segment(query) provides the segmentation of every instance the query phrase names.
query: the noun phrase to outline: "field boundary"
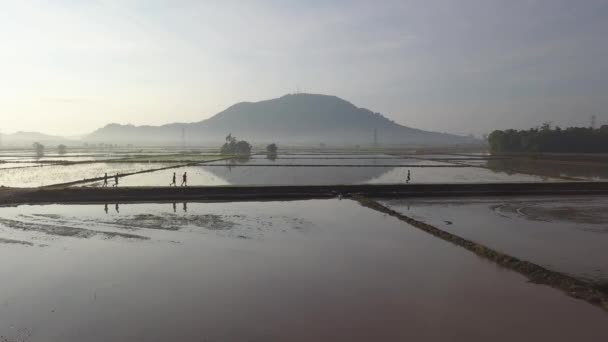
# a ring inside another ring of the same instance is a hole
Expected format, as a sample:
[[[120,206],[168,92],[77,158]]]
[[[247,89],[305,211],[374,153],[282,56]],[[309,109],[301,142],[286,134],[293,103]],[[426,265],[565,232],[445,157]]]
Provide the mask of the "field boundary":
[[[479,256],[489,260],[501,266],[517,272],[525,276],[533,283],[545,285],[561,290],[569,296],[577,299],[584,300],[603,309],[608,312],[608,293],[604,290],[597,289],[592,285],[585,282],[558,272],[552,271],[538,265],[500,252],[493,249],[445,231],[424,222],[411,218],[385,206],[373,199],[367,197],[355,196],[353,199],[357,201],[363,206],[394,217],[407,223],[412,226],[443,240],[464,248],[473,253]]]
[[[0,188],[0,204],[12,205],[46,203],[97,203],[112,202],[197,201],[217,200],[224,201],[267,199],[280,200],[298,198],[322,198],[353,195],[392,198],[439,197],[523,196],[564,195],[608,195],[608,182],[567,182],[545,183],[492,183],[460,184],[381,184],[335,185],[275,186],[234,186],[158,187],[119,187],[115,188],[87,187],[67,187],[84,181],[70,183],[37,188]],[[154,172],[150,170],[142,172]]]

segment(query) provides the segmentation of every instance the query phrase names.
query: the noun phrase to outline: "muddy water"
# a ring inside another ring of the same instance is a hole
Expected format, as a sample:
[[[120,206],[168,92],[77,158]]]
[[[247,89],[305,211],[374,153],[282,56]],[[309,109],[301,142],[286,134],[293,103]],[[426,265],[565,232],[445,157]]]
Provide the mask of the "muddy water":
[[[538,197],[516,198],[468,199],[397,200],[381,201],[386,205],[408,216],[433,225],[439,228],[518,258],[533,262],[549,269],[569,274],[586,281],[603,284],[608,282],[608,197],[587,197],[570,197],[546,198]]]
[[[548,287],[531,284],[521,275],[500,268],[461,249],[351,201],[313,200],[309,201],[253,203],[198,203],[111,205],[106,205],[66,206],[26,206],[0,209],[0,238],[32,244],[0,243],[0,335],[9,341],[387,341],[415,340],[420,341],[606,340],[608,316],[599,309]]]

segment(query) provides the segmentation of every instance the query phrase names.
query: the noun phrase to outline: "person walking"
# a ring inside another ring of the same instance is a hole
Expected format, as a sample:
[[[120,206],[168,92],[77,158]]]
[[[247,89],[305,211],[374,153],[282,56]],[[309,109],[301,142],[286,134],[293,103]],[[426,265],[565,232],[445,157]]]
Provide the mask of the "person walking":
[[[103,187],[107,187],[108,185],[108,178],[107,171],[104,176],[104,182],[102,186]]]
[[[407,177],[407,183],[410,183],[411,179],[411,172],[412,171],[408,170]]]
[[[119,179],[118,173],[116,173],[116,175],[114,177],[115,182],[113,186],[114,187],[118,187],[119,183],[118,177]]]
[[[176,186],[174,187],[178,186],[176,184],[176,174],[174,171],[172,179],[172,183],[170,183],[170,186]]]
[[[183,176],[182,177],[182,181],[181,186],[187,186],[187,172],[184,172]]]

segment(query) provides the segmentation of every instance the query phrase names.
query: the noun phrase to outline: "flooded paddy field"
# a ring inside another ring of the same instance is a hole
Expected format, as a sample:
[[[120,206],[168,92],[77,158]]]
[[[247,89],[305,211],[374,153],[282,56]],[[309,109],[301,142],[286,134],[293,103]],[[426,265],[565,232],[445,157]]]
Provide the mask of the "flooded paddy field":
[[[101,177],[107,172],[109,177],[117,173],[121,174],[161,168],[180,165],[184,165],[176,163],[82,163],[84,164],[60,165],[47,165],[39,167],[0,169],[0,186],[15,187],[37,187],[71,182],[94,178]]]
[[[27,162],[21,163],[10,162],[6,162],[4,163],[0,163],[0,169],[9,169],[16,168],[33,167],[42,166],[45,164],[37,163],[31,163]]]
[[[179,153],[159,150],[142,152],[84,153],[73,153],[62,156],[48,155],[33,163],[31,158],[8,160],[0,165],[0,186],[32,187],[63,183],[102,176],[105,172],[109,174],[124,173],[175,166],[181,163],[188,166],[183,168],[122,177],[121,183],[127,186],[169,186],[174,171],[180,176],[186,171],[190,176],[187,183],[196,186],[232,185],[320,185],[343,184],[395,184],[408,183],[406,174],[410,173],[410,183],[491,183],[538,182],[553,182],[567,180],[600,180],[605,176],[602,170],[608,170],[604,165],[546,165],[542,168],[510,166],[517,161],[508,157],[488,157],[483,155],[431,154],[406,154],[335,152],[324,153],[290,152],[269,156],[264,153],[252,155],[248,158],[229,159],[217,153],[207,152]],[[15,167],[40,165],[44,165],[45,169],[16,171]],[[99,186],[100,182],[92,182],[85,186]],[[65,163],[66,165],[52,165],[55,163]]]
[[[399,184],[406,183],[408,169],[411,174],[411,183],[480,183],[560,181],[560,179],[522,174],[508,174],[504,172],[494,172],[481,168],[445,167],[434,167],[430,164],[423,167],[388,167],[384,166],[372,167],[334,167],[300,166],[296,167],[282,166],[201,166],[191,166],[124,177],[120,182],[126,186],[164,186],[169,184],[174,171],[180,177],[184,172],[188,172],[188,184],[194,186],[239,185],[319,185],[342,184]]]
[[[567,160],[538,159],[506,158],[504,159],[492,159],[481,165],[490,169],[500,171],[533,173],[546,175],[550,177],[568,177],[587,180],[600,181],[608,181],[608,161],[604,160],[589,161]]]
[[[552,197],[495,198],[479,199],[413,199],[385,200],[380,203],[407,216],[432,225],[440,229],[491,248],[498,251],[536,264],[551,270],[570,275],[584,281],[602,286],[608,285],[608,209],[608,198],[604,196],[562,196]]]
[[[306,157],[308,158],[298,157],[280,156],[276,158],[272,157],[265,157],[261,158],[258,156],[257,158],[237,159],[228,159],[206,163],[206,165],[221,165],[236,166],[259,165],[308,165],[312,166],[323,165],[351,166],[355,167],[376,166],[409,166],[413,167],[428,166],[450,166],[452,164],[427,160],[409,158],[381,157],[376,158],[372,157],[361,158],[353,156],[335,157],[330,158],[324,157]]]
[[[600,341],[608,338],[606,313],[597,307],[572,298],[552,288],[530,283],[524,276],[505,269],[388,216],[347,200],[311,200],[287,202],[118,204],[24,206],[0,208],[0,258],[11,262],[0,263],[0,336],[7,341],[272,341],[391,341],[411,339],[419,341],[545,340],[558,341]]]

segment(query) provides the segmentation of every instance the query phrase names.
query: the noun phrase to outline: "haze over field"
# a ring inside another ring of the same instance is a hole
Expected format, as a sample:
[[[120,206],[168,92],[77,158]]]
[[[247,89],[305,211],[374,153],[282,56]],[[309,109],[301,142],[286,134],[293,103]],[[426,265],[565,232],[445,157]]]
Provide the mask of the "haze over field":
[[[477,143],[474,139],[447,134],[424,131],[399,125],[380,114],[363,108],[358,108],[349,102],[333,96],[310,94],[293,94],[270,100],[253,103],[243,102],[233,105],[209,119],[190,124],[174,123],[161,126],[138,126],[110,124],[83,138],[87,142],[101,142],[175,145],[182,143],[182,133],[187,144],[218,144],[229,133],[246,138],[257,143],[268,143],[275,142],[305,145],[317,145],[321,143],[336,145],[373,145],[371,144],[422,146]]]
[[[608,30],[608,2],[602,0],[460,1],[387,0],[380,3],[367,1],[150,1],[144,0],[54,1],[4,1],[0,7],[0,37],[4,45],[0,60],[0,129],[3,133],[34,131],[63,136],[84,135],[108,124],[161,125],[173,122],[200,122],[240,101],[256,102],[298,92],[335,95],[381,114],[401,125],[431,131],[479,135],[500,128],[528,128],[549,120],[560,126],[588,126],[592,115],[596,115],[598,126],[608,121],[608,46],[605,35]]]

